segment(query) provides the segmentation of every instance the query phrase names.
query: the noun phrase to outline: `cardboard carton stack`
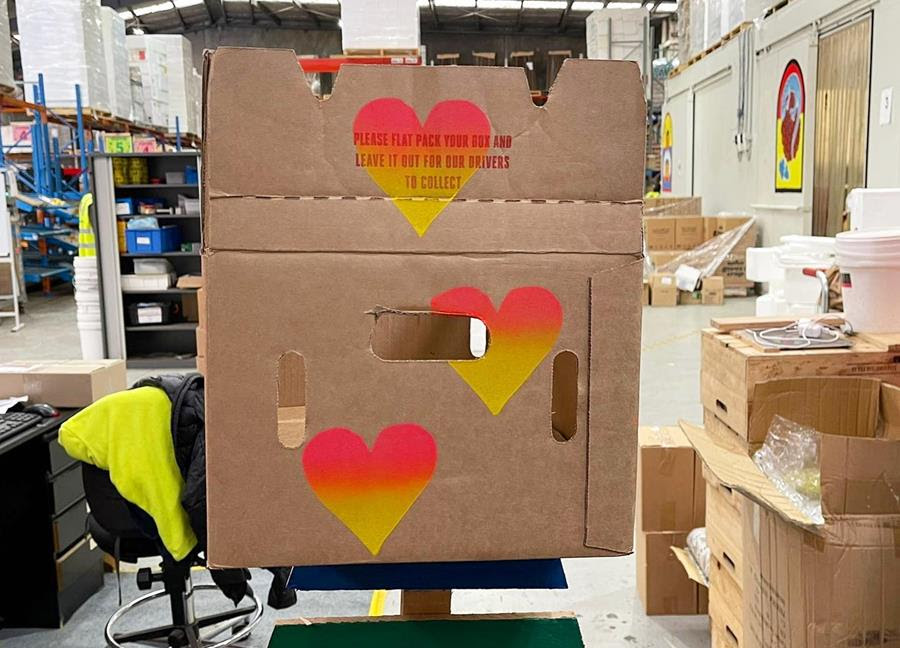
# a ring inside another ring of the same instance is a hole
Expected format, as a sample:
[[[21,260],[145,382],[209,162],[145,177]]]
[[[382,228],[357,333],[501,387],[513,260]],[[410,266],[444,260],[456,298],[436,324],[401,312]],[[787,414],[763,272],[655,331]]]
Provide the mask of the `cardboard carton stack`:
[[[64,408],[85,407],[103,396],[126,389],[126,369],[124,360],[66,360],[62,361],[13,361],[0,364],[0,397],[27,396],[32,403],[47,403],[55,407]]]
[[[638,474],[636,517],[636,556],[638,592],[647,615],[705,614],[707,610],[706,588],[689,579],[671,548],[685,546],[687,534],[695,528],[704,526],[705,494],[700,462],[687,438],[678,427],[643,427],[639,429]]]
[[[124,19],[113,7],[101,7],[102,41],[110,111],[115,116],[130,120],[132,112],[132,105],[125,23]]]
[[[128,34],[126,38],[126,44],[129,51],[129,64],[132,81],[136,78],[140,80],[141,103],[134,102],[134,86],[133,89],[133,110],[139,106],[145,121],[153,125],[166,128],[169,122],[169,112],[168,47],[165,41],[152,35],[138,35]],[[138,120],[140,116],[136,113],[134,119]]]
[[[833,376],[770,381],[765,395],[755,401],[754,420],[766,430],[776,415],[819,431],[819,479],[823,522],[814,519],[777,488],[745,452],[721,446],[709,431],[686,424],[681,425],[702,460],[709,483],[707,494],[707,532],[716,567],[711,566],[709,605],[714,646],[805,648],[811,646],[889,646],[900,636],[900,555],[897,551],[897,539],[900,535],[900,504],[895,493],[900,492],[900,387],[877,379]]]

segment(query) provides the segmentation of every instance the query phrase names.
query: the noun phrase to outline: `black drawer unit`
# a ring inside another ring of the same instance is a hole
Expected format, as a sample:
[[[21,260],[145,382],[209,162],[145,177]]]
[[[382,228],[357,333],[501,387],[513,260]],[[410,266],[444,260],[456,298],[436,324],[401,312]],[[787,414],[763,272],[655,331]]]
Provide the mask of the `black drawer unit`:
[[[0,613],[4,627],[32,627],[55,628],[62,626],[88,597],[103,585],[102,553],[86,533],[87,506],[84,495],[81,464],[67,455],[57,441],[58,426],[76,411],[68,410],[56,419],[49,420],[13,442],[0,442],[0,555],[4,556],[3,582],[15,583],[15,587],[0,587]]]

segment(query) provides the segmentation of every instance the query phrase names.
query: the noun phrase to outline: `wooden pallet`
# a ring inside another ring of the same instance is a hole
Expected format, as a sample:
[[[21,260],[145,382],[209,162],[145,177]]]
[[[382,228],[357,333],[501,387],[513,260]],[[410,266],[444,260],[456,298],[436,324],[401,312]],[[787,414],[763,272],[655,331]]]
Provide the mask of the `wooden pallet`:
[[[752,27],[753,23],[749,21],[745,21],[736,26],[719,40],[711,45],[707,48],[691,57],[687,62],[680,65],[669,73],[669,78],[676,76],[692,65],[698,62],[740,35],[741,32]]]
[[[414,47],[409,49],[354,49],[344,50],[343,55],[347,57],[370,57],[419,56],[419,50]]]
[[[113,119],[113,115],[110,111],[87,107],[82,107],[82,116],[86,118],[100,119]],[[49,107],[49,110],[62,117],[73,119],[77,118],[77,109],[73,107]]]

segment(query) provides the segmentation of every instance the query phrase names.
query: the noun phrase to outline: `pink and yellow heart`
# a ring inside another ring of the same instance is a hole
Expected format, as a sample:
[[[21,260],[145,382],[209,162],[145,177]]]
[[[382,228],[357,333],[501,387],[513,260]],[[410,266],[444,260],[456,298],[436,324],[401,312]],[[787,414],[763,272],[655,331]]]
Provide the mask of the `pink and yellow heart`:
[[[437,447],[431,434],[421,426],[407,423],[389,426],[381,431],[370,451],[362,438],[351,430],[343,428],[332,428],[319,433],[305,446],[302,461],[307,480],[319,501],[347,527],[366,547],[372,555],[378,555],[384,543],[404,517],[430,481],[437,463]]]
[[[479,360],[451,361],[450,365],[473,390],[494,415],[498,415],[509,400],[527,380],[553,347],[561,329],[563,317],[561,305],[553,293],[542,287],[527,286],[513,289],[507,294],[498,311],[489,297],[479,289],[471,287],[458,287],[435,296],[431,302],[432,309],[442,313],[464,315],[480,319],[486,326],[489,336],[487,352]]]
[[[473,163],[487,152],[491,129],[490,123],[482,110],[470,101],[450,100],[437,103],[432,109],[423,126],[411,106],[396,98],[381,98],[369,102],[358,111],[353,127],[357,165],[362,166],[408,220],[420,237],[424,235],[434,220],[470,179],[479,167]]]

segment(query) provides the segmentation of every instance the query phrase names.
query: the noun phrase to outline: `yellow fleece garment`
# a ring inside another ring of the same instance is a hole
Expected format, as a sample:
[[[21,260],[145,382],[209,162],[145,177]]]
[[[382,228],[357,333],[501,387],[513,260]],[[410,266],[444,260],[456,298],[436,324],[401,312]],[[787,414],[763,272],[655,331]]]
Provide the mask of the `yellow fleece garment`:
[[[76,414],[60,427],[59,442],[70,456],[109,472],[112,483],[123,497],[150,515],[154,521],[163,544],[176,561],[185,558],[196,545],[197,540],[180,500],[185,485],[176,461],[170,425],[171,402],[163,390],[152,387],[142,387],[108,395]]]

